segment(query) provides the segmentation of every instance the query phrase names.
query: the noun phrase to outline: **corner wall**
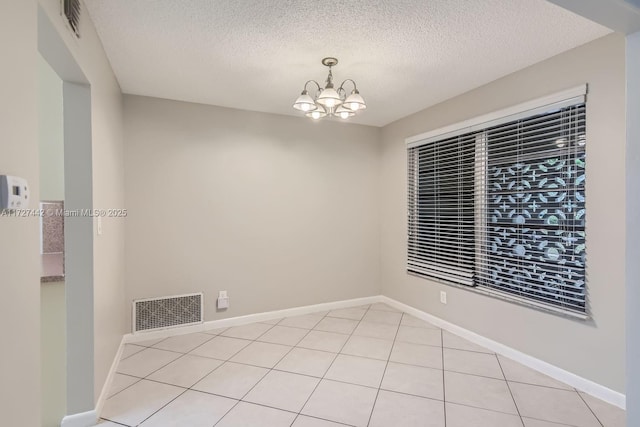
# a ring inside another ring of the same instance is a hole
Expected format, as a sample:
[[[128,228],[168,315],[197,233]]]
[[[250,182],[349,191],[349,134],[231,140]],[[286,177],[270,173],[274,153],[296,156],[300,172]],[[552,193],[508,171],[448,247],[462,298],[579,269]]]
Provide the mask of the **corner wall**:
[[[379,202],[378,198],[379,128],[327,121],[315,122],[302,118],[252,112],[174,101],[127,95],[125,101],[126,204],[128,211],[126,235],[127,265],[127,300],[205,291],[205,320],[209,320],[379,294]],[[231,308],[220,313],[215,310],[215,300],[219,290],[228,290]]]
[[[0,286],[2,293],[0,300],[0,322],[4,326],[2,335],[4,342],[0,366],[0,412],[3,426],[40,426],[40,268],[39,221],[37,217],[22,218],[0,216],[0,235],[3,242],[0,246]],[[31,198],[39,200],[39,181],[37,101],[37,11],[35,1],[0,1],[0,49],[3,65],[0,69],[0,80],[2,84],[0,103],[0,174],[18,175],[27,179],[31,187]]]
[[[623,36],[613,34],[559,55],[388,125],[382,129],[381,194],[381,285],[383,294],[610,388],[621,393],[625,391],[625,99],[625,45]],[[405,138],[585,83],[590,83],[587,107],[587,223],[588,289],[593,321],[572,320],[406,274],[406,225],[407,211]],[[448,292],[448,305],[439,304],[439,290]]]
[[[626,245],[627,275],[627,373],[627,426],[640,425],[640,332],[638,328],[640,321],[640,314],[638,310],[637,303],[640,299],[640,246],[638,242],[640,238],[640,230],[638,223],[640,208],[640,142],[640,123],[637,119],[640,115],[640,31],[627,36],[626,42],[627,64],[627,150],[626,154],[627,162],[627,225],[628,229]]]
[[[63,117],[63,82],[51,67],[42,57],[38,54],[38,88],[39,92],[38,105],[39,123],[38,127],[39,133],[40,185],[40,201],[58,201],[64,200],[64,140]]]
[[[62,419],[66,414],[66,381],[67,365],[65,282],[42,282],[40,296],[41,351],[42,383],[41,389],[42,403],[42,427],[50,427],[59,426]],[[38,120],[40,175],[40,201],[64,200],[64,137],[63,114],[63,82],[46,61],[38,53]]]

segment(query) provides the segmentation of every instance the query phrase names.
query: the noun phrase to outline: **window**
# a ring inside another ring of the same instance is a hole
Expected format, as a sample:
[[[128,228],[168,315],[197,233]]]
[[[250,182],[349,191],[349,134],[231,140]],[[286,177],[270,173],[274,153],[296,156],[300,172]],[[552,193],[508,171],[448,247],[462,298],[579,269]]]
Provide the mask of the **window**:
[[[586,289],[585,212],[586,86],[578,89],[582,94],[553,101],[542,100],[532,109],[530,103],[520,111],[485,117],[439,132],[412,138],[408,146],[408,272],[448,283],[472,287],[479,291],[556,311],[583,316],[587,313]]]

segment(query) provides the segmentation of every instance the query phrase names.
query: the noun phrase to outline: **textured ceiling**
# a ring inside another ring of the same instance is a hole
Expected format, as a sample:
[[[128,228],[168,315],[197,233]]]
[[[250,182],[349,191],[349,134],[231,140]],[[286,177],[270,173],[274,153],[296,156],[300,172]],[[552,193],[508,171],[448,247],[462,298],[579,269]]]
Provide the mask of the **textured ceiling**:
[[[350,121],[363,124],[381,126],[606,34],[609,30],[543,0],[143,0],[84,0],[122,89],[126,93],[209,104],[249,110],[295,115],[291,106],[306,80],[314,79],[322,83],[326,77],[326,69],[319,61],[326,56],[336,56],[340,62],[333,70],[336,82],[352,77],[367,102],[368,109]]]

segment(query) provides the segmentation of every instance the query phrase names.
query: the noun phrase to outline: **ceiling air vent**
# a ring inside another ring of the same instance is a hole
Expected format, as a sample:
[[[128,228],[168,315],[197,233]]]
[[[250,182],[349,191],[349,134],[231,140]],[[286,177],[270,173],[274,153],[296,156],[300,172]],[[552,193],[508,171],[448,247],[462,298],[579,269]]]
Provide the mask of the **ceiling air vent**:
[[[80,18],[81,8],[80,0],[62,0],[63,12],[71,29],[77,38],[81,37],[80,36],[79,31],[79,22]]]

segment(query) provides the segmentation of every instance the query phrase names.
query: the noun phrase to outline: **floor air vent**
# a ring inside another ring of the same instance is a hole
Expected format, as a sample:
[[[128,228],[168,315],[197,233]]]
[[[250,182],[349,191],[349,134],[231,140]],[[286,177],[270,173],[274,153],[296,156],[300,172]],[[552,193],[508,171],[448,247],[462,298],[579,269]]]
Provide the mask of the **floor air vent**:
[[[133,333],[137,332],[161,329],[202,323],[203,319],[203,293],[195,293],[192,294],[136,300],[133,303]]]

